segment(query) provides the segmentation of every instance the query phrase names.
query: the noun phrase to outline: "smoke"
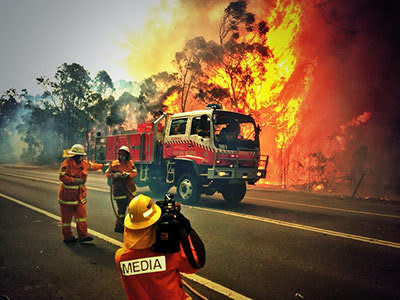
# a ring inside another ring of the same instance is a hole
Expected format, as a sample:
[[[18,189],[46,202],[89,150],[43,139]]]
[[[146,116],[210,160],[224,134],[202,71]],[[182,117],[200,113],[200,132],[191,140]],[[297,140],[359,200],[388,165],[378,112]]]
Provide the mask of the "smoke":
[[[364,182],[372,188],[364,193],[372,195],[384,195],[387,190],[399,190],[400,174],[394,167],[399,160],[399,140],[400,114],[397,102],[400,96],[398,72],[400,65],[397,51],[400,41],[400,37],[397,32],[399,4],[395,1],[343,0],[324,0],[304,1],[296,0],[302,6],[301,27],[295,45],[297,53],[297,68],[286,89],[294,90],[303,88],[305,79],[309,87],[299,113],[301,117],[298,133],[288,154],[302,172],[302,176],[308,180],[307,170],[313,167],[312,162],[318,160],[318,164],[324,162],[327,172],[331,172],[336,179],[345,181],[351,176],[353,181],[360,177],[359,172],[368,172]],[[126,61],[127,71],[134,79],[146,78],[163,71],[171,72],[173,67],[171,62],[177,52],[182,50],[187,40],[201,35],[207,40],[218,41],[218,26],[224,11],[231,1],[213,1],[178,1],[173,3],[165,2],[158,7],[154,7],[143,32],[127,32],[127,41],[124,47],[128,54]],[[248,11],[253,12],[257,18],[266,18],[278,2],[290,3],[293,1],[254,1],[248,1]],[[262,132],[266,140],[273,141],[276,132],[266,127]],[[277,151],[264,144],[263,152]],[[360,163],[360,152],[364,160]]]
[[[127,73],[135,80],[140,80],[163,71],[172,72],[172,61],[175,57],[175,53],[182,50],[186,40],[190,39],[197,36],[202,36],[209,40],[217,40],[218,24],[225,8],[231,1],[217,1],[209,0],[203,1],[197,0],[185,1],[184,0],[172,2],[164,1],[158,6],[152,7],[148,19],[145,24],[143,31],[139,32],[134,30],[127,32],[126,36],[127,40],[122,46],[126,54],[125,64],[127,69]]]
[[[399,173],[393,168],[399,160],[399,119],[400,115],[397,102],[400,95],[395,83],[399,81],[398,71],[400,66],[397,51],[400,38],[394,29],[398,26],[399,17],[394,14],[399,11],[399,3],[392,1],[354,1],[335,0],[331,1],[315,1],[303,10],[303,28],[298,44],[302,59],[313,65],[313,82],[303,110],[303,119],[297,141],[306,142],[311,151],[320,151],[335,160],[336,168],[354,176],[355,169],[367,169],[367,176],[363,185],[366,195],[381,196],[399,189]],[[357,156],[361,149],[367,149],[364,166],[361,168]],[[340,151],[332,152],[332,148]]]
[[[22,137],[17,130],[17,126],[21,123],[22,118],[28,113],[27,110],[20,106],[12,116],[12,118],[9,123],[5,128],[2,128],[2,133],[0,136],[0,163],[11,163],[20,162],[23,151],[26,147],[26,143],[22,142]]]

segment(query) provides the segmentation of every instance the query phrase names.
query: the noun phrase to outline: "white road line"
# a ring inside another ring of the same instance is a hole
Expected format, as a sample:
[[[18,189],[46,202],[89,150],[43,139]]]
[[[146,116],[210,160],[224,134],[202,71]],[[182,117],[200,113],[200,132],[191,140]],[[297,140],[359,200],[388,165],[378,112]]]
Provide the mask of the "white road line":
[[[194,209],[209,211],[215,213],[223,214],[242,218],[247,219],[254,220],[288,227],[298,229],[320,233],[328,235],[333,236],[355,240],[378,245],[396,248],[400,248],[400,243],[389,241],[351,234],[339,232],[334,231],[310,226],[293,223],[272,219],[251,215],[244,214],[228,211],[226,211],[208,208],[191,206],[185,205]],[[53,183],[60,183],[54,180],[41,179],[33,177],[19,175],[9,174],[11,176],[26,178],[39,181],[43,181]],[[108,190],[96,188],[88,187],[88,189],[99,191],[109,192]],[[399,217],[394,215],[385,215],[381,214],[369,213],[375,215],[391,217]],[[359,211],[349,211],[347,212],[360,213],[364,213]],[[329,209],[329,207],[320,207],[318,208]]]
[[[309,231],[320,233],[337,237],[340,237],[359,241],[378,245],[396,248],[400,248],[400,243],[389,241],[372,238],[368,237],[345,233],[314,227],[306,225],[297,224],[279,220],[250,215],[241,214],[229,211],[222,211],[214,209],[201,207],[192,207],[200,210],[212,212],[246,219],[259,221],[267,223],[279,225],[287,227]]]
[[[293,202],[278,200],[266,199],[262,199],[263,202],[271,202],[284,204],[288,204],[294,206],[301,206],[313,208],[324,209],[338,211],[342,212],[358,214],[362,214],[376,216],[388,217],[392,218],[396,218],[400,219],[400,215],[396,215],[386,214],[371,212],[362,211],[346,209],[336,208],[324,206],[320,206],[311,204],[307,204],[303,203]],[[260,201],[261,200],[253,197],[246,197],[247,199]]]
[[[232,299],[243,300],[251,300],[251,299],[239,293],[221,285],[195,274],[181,274],[187,278],[205,286],[210,289],[215,291],[220,294],[224,295]],[[12,197],[4,194],[0,192],[0,197],[1,197],[25,207],[42,214],[60,222],[60,217],[54,214],[34,206]],[[92,235],[114,245],[118,247],[122,247],[123,243],[115,239],[105,235],[92,229],[88,229],[88,232]],[[72,227],[76,227],[76,223],[71,223]]]
[[[2,197],[13,202],[30,209],[53,219],[59,222],[61,221],[60,217],[54,214],[22,201],[7,195],[0,193],[0,197]],[[106,241],[117,246],[122,247],[122,242],[119,241],[114,239],[94,230],[88,228],[88,232],[93,235]],[[73,222],[71,225],[72,227],[76,228],[76,223]]]

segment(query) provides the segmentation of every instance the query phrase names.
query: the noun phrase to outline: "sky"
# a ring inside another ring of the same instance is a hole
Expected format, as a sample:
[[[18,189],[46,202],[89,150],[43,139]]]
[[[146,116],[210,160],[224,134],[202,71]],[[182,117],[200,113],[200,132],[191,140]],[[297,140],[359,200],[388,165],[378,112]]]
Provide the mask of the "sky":
[[[42,90],[36,85],[35,78],[42,76],[54,77],[57,67],[65,63],[77,62],[84,66],[93,77],[100,70],[106,70],[115,82],[121,79],[132,80],[123,64],[124,52],[121,46],[125,39],[127,32],[141,32],[149,15],[148,11],[149,7],[159,4],[159,0],[144,1],[134,0],[121,0],[117,1],[101,0],[70,0],[66,1],[56,0],[0,0],[0,96],[9,88],[23,89],[27,88],[29,93],[34,94]]]
[[[27,88],[29,94],[41,93],[42,89],[37,86],[35,79],[40,76],[53,77],[57,68],[64,63],[79,63],[89,71],[92,78],[101,70],[106,70],[113,80],[140,81],[161,71],[170,71],[172,67],[171,63],[176,52],[181,50],[186,40],[201,35],[208,39],[216,39],[218,23],[226,5],[230,3],[230,0],[120,0],[116,1],[104,0],[0,0],[0,96],[9,88],[23,89]]]

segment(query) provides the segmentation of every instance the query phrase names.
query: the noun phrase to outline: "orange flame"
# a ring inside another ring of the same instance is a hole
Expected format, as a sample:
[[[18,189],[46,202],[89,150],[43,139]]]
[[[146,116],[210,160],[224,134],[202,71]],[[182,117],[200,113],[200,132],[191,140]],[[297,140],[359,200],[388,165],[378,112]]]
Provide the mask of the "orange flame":
[[[257,36],[257,32],[241,33],[237,43],[261,43],[270,50],[268,59],[255,52],[249,52],[242,57],[240,61],[234,57],[226,57],[226,65],[233,67],[239,67],[250,75],[253,80],[245,83],[244,92],[237,92],[231,82],[232,78],[223,67],[207,71],[209,83],[225,89],[232,98],[221,103],[224,109],[231,110],[239,109],[246,114],[251,114],[262,129],[260,137],[261,152],[270,154],[270,164],[268,168],[268,180],[261,180],[257,183],[274,184],[279,183],[283,186],[316,182],[321,182],[326,172],[322,174],[318,173],[321,169],[327,170],[331,167],[332,173],[343,171],[345,164],[340,161],[341,157],[336,158],[334,154],[351,149],[348,139],[357,126],[364,124],[371,118],[372,114],[368,112],[363,113],[351,120],[347,118],[338,131],[338,123],[334,123],[326,136],[321,136],[322,129],[316,128],[319,124],[311,124],[302,123],[302,118],[311,114],[314,110],[304,110],[304,104],[307,98],[307,105],[311,105],[315,101],[322,101],[319,93],[308,94],[313,78],[313,66],[319,64],[318,58],[301,56],[307,52],[307,47],[299,44],[300,31],[305,25],[304,17],[309,15],[310,4],[306,1],[290,0],[275,0],[273,7],[266,11],[258,10],[256,16],[257,21],[264,20],[269,29],[265,36]],[[180,93],[176,91],[163,100],[163,104],[167,113],[176,113],[181,111]],[[315,191],[322,190],[331,190],[331,181],[306,187]],[[310,157],[311,153],[321,153],[322,157],[319,165],[314,166]],[[204,103],[196,102],[192,94],[189,100],[191,107],[186,106],[187,111]],[[320,140],[316,144],[311,136]],[[336,180],[336,175],[332,175],[332,181]],[[325,79],[316,76],[317,80]],[[304,35],[309,32],[305,28]],[[233,64],[229,64],[231,58]],[[247,133],[245,129],[243,134]]]
[[[363,113],[352,120],[351,119],[350,126],[358,126],[362,124],[362,123],[366,123],[371,117],[372,115],[373,114],[369,112],[365,112]]]
[[[266,72],[262,73],[259,65],[262,59],[256,55],[248,53],[245,58],[241,63],[242,67],[246,66],[251,69],[251,73],[255,79],[253,83],[248,87],[247,97],[238,103],[238,107],[244,109],[246,113],[252,113],[256,118],[257,122],[264,126],[272,127],[277,129],[275,141],[278,149],[286,148],[292,141],[298,131],[299,121],[298,115],[306,93],[308,89],[308,83],[304,79],[304,90],[296,93],[295,89],[289,90],[287,86],[289,81],[296,69],[298,60],[295,47],[296,36],[300,30],[301,18],[301,9],[300,4],[292,0],[282,1],[278,0],[274,8],[266,19],[270,29],[265,40],[264,46],[268,46],[272,53],[272,55],[264,64]],[[230,83],[230,77],[221,67],[209,81],[228,90],[232,97],[233,93]],[[254,39],[254,34],[250,33],[242,39],[245,41]],[[229,103],[223,103],[224,109],[233,109]]]
[[[180,110],[180,106],[178,100],[179,102],[178,95],[178,91],[175,91],[164,100],[163,105],[167,108],[166,112],[169,113],[173,114],[179,112]]]
[[[134,113],[131,108],[130,105],[131,104],[126,104],[123,108],[126,114],[125,122],[121,125],[124,130],[131,130],[136,128],[137,127],[136,120]]]
[[[312,190],[315,191],[320,191],[324,189],[326,187],[322,184],[316,184],[312,186]]]

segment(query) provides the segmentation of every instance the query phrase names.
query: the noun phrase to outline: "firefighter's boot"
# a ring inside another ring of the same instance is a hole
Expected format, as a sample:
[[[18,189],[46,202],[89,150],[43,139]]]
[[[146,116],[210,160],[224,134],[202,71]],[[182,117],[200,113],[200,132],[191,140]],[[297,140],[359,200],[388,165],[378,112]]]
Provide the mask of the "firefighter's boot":
[[[75,237],[71,237],[73,238],[64,239],[64,243],[69,244],[75,243],[77,240]]]
[[[78,239],[80,243],[81,242],[88,242],[93,240],[94,238],[90,236],[89,236],[82,238]]]

